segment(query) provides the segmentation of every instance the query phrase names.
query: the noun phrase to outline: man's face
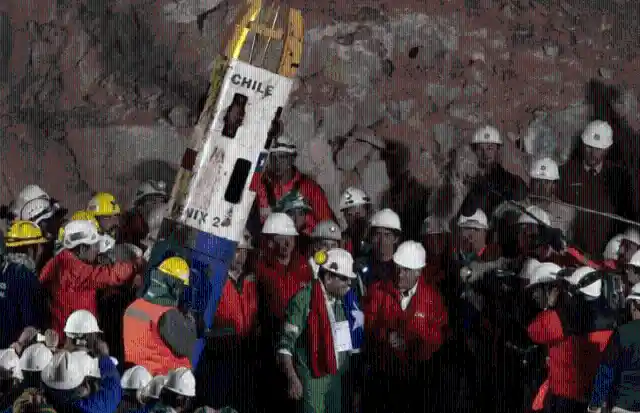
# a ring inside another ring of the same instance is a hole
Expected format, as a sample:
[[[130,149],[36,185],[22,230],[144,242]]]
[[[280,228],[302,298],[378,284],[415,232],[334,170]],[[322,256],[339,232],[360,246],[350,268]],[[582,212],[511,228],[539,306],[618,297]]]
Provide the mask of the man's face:
[[[139,207],[143,216],[145,216],[151,212],[156,206],[166,204],[166,197],[157,193],[156,195],[151,195],[145,196],[143,200],[140,202]]]
[[[434,257],[441,256],[445,251],[446,246],[447,234],[445,233],[440,233],[438,234],[429,234],[424,236],[423,240],[423,244],[427,253],[427,257]]]
[[[396,266],[395,286],[399,291],[404,291],[409,290],[414,287],[421,273],[421,270],[414,270],[395,265]]]
[[[340,242],[335,240],[329,239],[314,239],[313,242],[312,246],[313,252],[314,254],[319,251],[323,250],[327,251],[332,249],[337,248],[340,246]]]
[[[531,252],[536,246],[539,234],[539,229],[538,225],[532,224],[522,224],[517,227],[518,235],[518,248],[521,253],[525,254]]]
[[[116,233],[120,225],[120,215],[113,215],[111,216],[100,216],[96,218],[102,230],[113,237]]]
[[[274,152],[269,154],[267,170],[276,177],[283,177],[292,170],[295,163],[296,154],[282,153],[278,152]]]
[[[295,236],[275,235],[271,237],[270,246],[274,254],[276,254],[277,258],[286,259],[290,258],[295,248],[296,240]]]
[[[342,211],[349,229],[360,230],[366,228],[367,222],[369,218],[369,210],[366,205],[360,205],[347,208]]]
[[[326,290],[328,294],[337,298],[342,298],[347,294],[350,289],[351,283],[351,279],[335,273],[328,272],[325,274],[324,285]]]
[[[600,149],[591,147],[584,144],[582,145],[583,155],[584,161],[587,166],[592,167],[596,167],[600,165],[604,160],[607,154],[608,149]]]
[[[458,246],[459,250],[465,253],[476,253],[482,250],[486,246],[486,242],[487,230],[474,228],[459,228],[458,239]]]
[[[242,272],[248,256],[248,250],[244,248],[236,248],[235,255],[233,261],[232,261],[230,270],[233,272],[240,273]]]
[[[619,260],[623,263],[628,263],[631,259],[634,254],[640,249],[639,245],[627,239],[622,239],[619,252]]]
[[[371,241],[373,253],[376,258],[381,259],[392,256],[395,250],[395,246],[399,238],[397,234],[392,230],[386,228],[372,227],[371,230]]]
[[[499,155],[500,145],[493,143],[480,143],[474,145],[474,150],[479,159],[480,165],[484,168],[489,167],[497,163],[499,159]]]
[[[539,179],[531,179],[530,184],[530,192],[532,195],[550,198],[555,194],[556,188],[556,181],[547,180]]]
[[[536,304],[539,309],[544,309],[547,305],[551,291],[554,288],[552,284],[540,284],[536,285],[529,289],[531,295],[533,300]]]

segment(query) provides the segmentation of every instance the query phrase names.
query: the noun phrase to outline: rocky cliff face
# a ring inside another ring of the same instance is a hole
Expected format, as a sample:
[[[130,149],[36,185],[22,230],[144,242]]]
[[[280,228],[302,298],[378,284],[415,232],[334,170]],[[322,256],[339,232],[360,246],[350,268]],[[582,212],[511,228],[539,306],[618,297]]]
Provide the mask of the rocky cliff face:
[[[286,131],[302,149],[298,165],[322,184],[334,206],[345,185],[362,185],[379,203],[393,204],[401,190],[423,199],[448,176],[446,166],[461,153],[474,128],[486,123],[497,125],[507,139],[502,160],[506,168],[523,176],[531,155],[549,154],[566,161],[581,129],[595,115],[615,116],[627,130],[639,130],[638,101],[640,58],[638,54],[638,2],[572,2],[475,0],[346,2],[294,0],[291,4],[304,10],[307,27],[305,53],[297,90],[285,115]],[[9,0],[0,4],[0,193],[3,203],[27,183],[39,183],[74,208],[83,205],[92,190],[108,190],[127,200],[140,180],[151,178],[171,180],[206,91],[211,64],[221,44],[221,34],[235,16],[238,2],[214,0],[48,0],[28,2]],[[635,145],[631,135],[619,133],[620,146]],[[610,84],[619,90],[615,95],[608,93]]]

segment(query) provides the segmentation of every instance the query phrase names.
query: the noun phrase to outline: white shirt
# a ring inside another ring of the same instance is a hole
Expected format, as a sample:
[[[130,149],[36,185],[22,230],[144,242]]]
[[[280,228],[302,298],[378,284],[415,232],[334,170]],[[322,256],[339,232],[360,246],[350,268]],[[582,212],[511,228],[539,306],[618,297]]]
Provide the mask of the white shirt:
[[[400,301],[401,308],[404,312],[408,308],[410,304],[412,299],[416,293],[418,284],[418,282],[416,282],[416,284],[409,290],[404,293],[401,293],[401,303]]]

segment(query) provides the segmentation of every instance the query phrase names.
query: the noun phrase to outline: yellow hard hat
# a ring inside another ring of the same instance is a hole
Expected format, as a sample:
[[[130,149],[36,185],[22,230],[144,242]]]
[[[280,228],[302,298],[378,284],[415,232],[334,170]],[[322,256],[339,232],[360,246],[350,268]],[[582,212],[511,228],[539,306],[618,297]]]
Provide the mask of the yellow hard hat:
[[[157,268],[163,273],[180,280],[186,285],[189,285],[189,279],[190,269],[188,264],[183,258],[177,257],[171,257],[164,260]]]
[[[108,193],[97,193],[89,202],[85,211],[96,217],[105,216],[110,216],[117,215],[121,213],[120,207],[115,198],[112,194]]]
[[[42,230],[34,223],[29,221],[17,220],[11,226],[5,237],[5,245],[8,247],[16,247],[46,243],[47,239],[43,235]]]

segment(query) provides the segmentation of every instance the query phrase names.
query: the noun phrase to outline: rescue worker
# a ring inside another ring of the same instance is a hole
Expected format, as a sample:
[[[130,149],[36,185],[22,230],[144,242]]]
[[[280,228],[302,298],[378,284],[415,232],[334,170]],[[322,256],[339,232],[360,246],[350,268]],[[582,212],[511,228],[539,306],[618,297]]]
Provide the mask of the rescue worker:
[[[273,381],[277,384],[275,388],[286,389],[286,379],[281,376],[273,358],[273,347],[276,341],[276,334],[283,322],[287,305],[290,299],[313,279],[312,271],[305,257],[296,250],[296,245],[298,234],[293,221],[288,215],[281,213],[273,213],[267,219],[262,228],[260,257],[258,258],[256,276],[258,282],[259,300],[260,304],[259,313],[259,322],[264,333],[261,340],[260,351],[261,366],[263,377]],[[274,392],[272,388],[260,388],[261,408],[268,410],[275,404],[282,403],[284,410],[290,403],[285,394]]]
[[[60,205],[58,201],[52,198],[40,187],[36,185],[27,185],[19,194],[12,203],[9,224],[15,219],[32,221],[41,227],[45,236],[50,239],[54,238],[64,218],[68,211]]]
[[[277,360],[288,381],[288,394],[291,399],[300,401],[299,411],[311,413],[341,412],[343,404],[342,391],[342,380],[349,365],[349,355],[353,347],[351,332],[352,327],[346,316],[353,308],[346,307],[344,299],[350,288],[351,281],[356,278],[353,268],[353,257],[345,250],[338,248],[316,254],[316,261],[320,266],[318,278],[295,295],[287,306],[284,325],[280,330],[277,348]]]
[[[13,223],[6,235],[5,244],[8,249],[0,271],[0,330],[0,348],[6,348],[18,337],[26,326],[45,326],[43,302],[44,296],[37,278],[37,271],[41,264],[44,246],[48,241],[43,235],[41,229],[32,222],[18,220]]]
[[[123,331],[125,363],[130,363],[143,366],[152,374],[164,374],[170,369],[181,367],[190,367],[189,357],[192,353],[197,337],[196,327],[194,321],[184,315],[184,310],[183,294],[185,287],[189,285],[190,268],[185,260],[179,257],[171,257],[166,259],[156,268],[152,270],[150,275],[151,281],[150,285],[141,298],[134,301],[126,310],[123,321]]]
[[[193,412],[196,393],[196,382],[195,378],[190,370],[184,367],[180,367],[169,372],[166,383],[161,390],[159,402],[149,406],[146,406],[134,412],[140,413],[164,411],[171,411],[177,413],[182,413]]]
[[[389,279],[394,272],[393,254],[401,240],[402,230],[400,218],[395,212],[390,209],[382,209],[374,214],[369,221],[369,235],[371,246],[371,255],[367,259],[367,263],[359,272],[365,287],[367,287],[377,281]]]
[[[620,256],[622,240],[624,239],[625,235],[623,234],[617,234],[608,242],[603,252],[603,267],[609,269],[613,270],[617,269]]]
[[[70,314],[65,323],[64,329],[63,331],[66,337],[64,348],[69,351],[89,350],[88,345],[95,336],[102,333],[102,331],[99,327],[97,319],[92,313],[86,310],[77,310]]]
[[[261,222],[264,223],[278,201],[287,194],[291,192],[300,192],[312,208],[312,214],[307,214],[307,223],[306,227],[310,232],[314,228],[317,222],[328,219],[333,219],[333,215],[325,194],[321,187],[310,178],[300,173],[294,165],[297,154],[297,149],[294,143],[287,138],[280,136],[275,139],[269,151],[268,165],[264,172],[254,174],[251,189],[257,193],[257,204],[260,211]]]
[[[349,187],[341,195],[339,207],[346,221],[345,238],[346,243],[345,248],[348,251],[355,257],[357,257],[368,253],[368,247],[365,241],[365,235],[367,231],[370,219],[373,213],[373,207],[371,198],[362,190],[354,187]]]
[[[44,343],[35,343],[26,348],[20,356],[18,368],[20,369],[22,378],[21,384],[15,389],[20,392],[17,395],[28,389],[37,389],[41,388],[42,381],[41,378],[41,373],[44,369],[51,361],[53,357],[53,352]]]
[[[558,184],[560,180],[559,165],[549,157],[536,160],[532,163],[529,172],[530,181],[529,192],[525,198],[513,205],[511,201],[506,201],[499,205],[494,212],[492,219],[496,224],[496,232],[500,238],[500,243],[506,255],[515,254],[514,239],[508,235],[513,233],[508,229],[520,216],[522,211],[518,206],[525,208],[532,206],[538,206],[548,214],[551,227],[560,229],[566,238],[572,238],[572,227],[575,216],[575,209],[560,202],[556,195]]]
[[[123,413],[131,410],[140,408],[144,404],[141,400],[140,393],[142,389],[149,385],[153,378],[153,377],[144,366],[133,366],[125,371],[122,376],[120,381],[123,392],[122,400],[119,405],[117,411]]]
[[[342,233],[339,226],[333,220],[326,220],[317,224],[312,233],[311,236],[312,243],[307,255],[311,255],[308,261],[313,272],[314,278],[317,278],[317,274],[320,267],[315,261],[314,257],[316,253],[323,250],[326,251],[335,248],[340,248],[342,241]]]
[[[612,413],[640,412],[640,397],[637,380],[639,367],[637,363],[640,346],[640,284],[636,284],[626,299],[631,318],[629,322],[619,327],[611,337],[607,345],[594,382],[594,386],[589,405],[588,411],[592,413],[600,413],[606,402]]]
[[[607,154],[613,143],[613,131],[610,125],[600,120],[596,120],[588,124],[581,136],[582,144],[581,153],[568,161],[560,170],[561,182],[559,193],[560,199],[570,204],[596,210],[600,212],[617,214],[627,217],[631,204],[628,197],[630,187],[628,177],[623,169],[606,161]],[[603,250],[606,243],[616,231],[616,222],[606,217],[577,211],[574,227],[574,241],[583,251],[598,252]]]
[[[632,227],[627,229],[624,233],[620,243],[619,258],[622,264],[628,263],[633,255],[640,250],[640,230],[634,227]]]
[[[149,231],[149,227],[146,218],[152,210],[158,206],[165,206],[169,198],[167,191],[167,186],[164,181],[148,180],[141,183],[136,192],[133,201],[133,208],[123,216],[121,229],[118,239],[118,243],[127,243],[135,245],[142,248],[142,241],[147,235]]]
[[[448,337],[448,315],[442,298],[436,289],[420,275],[426,264],[426,252],[420,244],[412,241],[405,241],[393,255],[394,273],[390,278],[375,282],[370,288],[365,304],[365,338],[367,358],[372,371],[365,384],[368,388],[364,410],[374,412],[405,412],[424,409],[428,405],[436,411],[445,411],[446,394],[440,394],[446,390],[438,388],[443,381],[437,371],[438,367],[430,362]],[[388,394],[394,394],[393,401],[388,398]],[[425,389],[425,377],[430,386]]]
[[[212,330],[207,335],[204,354],[195,372],[197,386],[196,390],[198,404],[218,408],[229,406],[241,411],[254,411],[255,393],[253,376],[257,367],[258,333],[258,295],[255,275],[247,271],[246,263],[251,247],[248,233],[238,243],[217,308],[213,323]]]
[[[612,308],[611,309],[602,293],[603,287],[602,274],[598,273],[596,269],[587,266],[583,266],[576,269],[566,281],[580,289],[578,291],[582,294],[592,312],[591,321],[592,319],[591,332],[603,331],[604,338],[600,337],[596,337],[602,351],[610,335],[610,331],[616,327],[617,321],[617,316]]]
[[[120,228],[121,210],[120,206],[113,195],[108,193],[100,192],[95,194],[87,204],[86,211],[96,218],[102,231],[107,234],[116,239],[118,239],[118,232]]]
[[[291,191],[280,199],[273,208],[273,212],[285,213],[291,217],[295,224],[296,229],[299,234],[298,243],[298,248],[305,256],[309,248],[310,241],[309,234],[311,233],[311,229],[307,228],[307,215],[313,211],[307,202],[298,191],[295,192]]]
[[[501,164],[501,151],[503,143],[502,136],[496,128],[491,126],[484,126],[475,131],[471,140],[471,145],[479,160],[479,169],[473,184],[469,187],[469,191],[462,207],[462,211],[480,209],[491,217],[497,206],[505,200],[522,201],[526,196],[526,183],[519,177],[511,174],[504,169]]]
[[[94,263],[99,253],[100,236],[95,227],[90,221],[71,221],[65,225],[63,245],[65,249],[46,264],[40,275],[40,282],[50,293],[51,326],[58,334],[62,336],[64,322],[71,313],[78,309],[85,309],[96,315],[96,290],[110,286],[121,285],[133,279],[145,266],[144,260],[140,258],[130,262],[121,262],[107,266],[95,266]]]
[[[560,266],[551,262],[543,262],[533,259],[528,262],[529,265],[524,267],[520,276],[526,283],[524,287],[527,292],[537,306],[538,312],[544,310],[547,304],[552,291],[556,286],[559,280],[558,275],[563,270]]]
[[[114,413],[121,400],[122,392],[120,385],[120,377],[111,359],[108,355],[108,350],[106,344],[99,340],[91,344],[93,353],[99,357],[98,362],[101,377],[98,391],[92,394],[88,385],[86,371],[80,358],[67,351],[60,351],[54,354],[52,361],[46,366],[41,375],[44,386],[45,399],[55,411],[76,411],[88,413]]]
[[[151,381],[138,392],[138,398],[145,408],[151,409],[160,402],[160,395],[168,379],[166,375],[162,376],[157,376],[153,377]]]
[[[113,249],[115,246],[115,240],[107,234],[100,233],[99,254],[96,262],[102,265],[109,265],[116,262],[116,258]],[[68,221],[89,221],[93,223],[99,233],[102,231],[97,220],[91,214],[86,211],[81,210],[75,212]],[[58,234],[58,237],[55,243],[55,247],[54,251],[55,255],[64,249],[63,240],[64,242],[64,227],[60,227]]]
[[[536,316],[527,329],[530,337],[535,343],[548,346],[549,368],[549,391],[545,403],[549,412],[584,412],[587,407],[587,403],[602,350],[596,343],[590,341],[589,332],[592,328],[593,321],[590,316],[591,312],[581,295],[570,295],[568,289],[561,284],[555,286],[549,296],[544,310]],[[579,288],[577,292],[592,294],[596,288],[590,284]]]
[[[620,267],[624,271],[624,275],[623,279],[625,284],[625,290],[627,295],[632,288],[632,287],[640,282],[640,251],[637,251],[625,265]]]
[[[451,242],[450,235],[451,234],[448,223],[444,220],[434,215],[430,215],[424,220],[421,233],[423,238],[422,244],[426,251],[427,257],[427,268],[425,272],[429,279],[438,285],[443,281],[449,265],[448,262],[450,255]]]
[[[148,231],[144,239],[140,243],[141,248],[143,249],[147,260],[153,246],[158,239],[159,231],[163,220],[167,212],[167,208],[165,204],[155,206],[143,217],[147,226]]]

